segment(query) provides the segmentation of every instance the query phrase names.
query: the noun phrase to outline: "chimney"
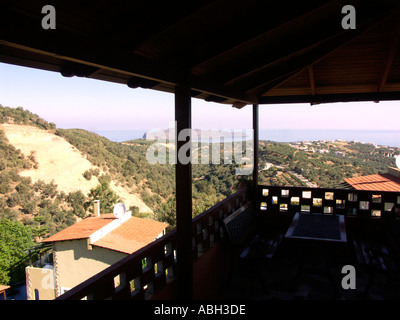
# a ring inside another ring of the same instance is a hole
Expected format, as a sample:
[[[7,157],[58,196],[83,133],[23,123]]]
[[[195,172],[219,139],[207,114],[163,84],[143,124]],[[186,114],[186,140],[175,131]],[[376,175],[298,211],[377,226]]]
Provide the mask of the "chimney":
[[[95,217],[100,217],[100,201],[98,200],[94,200],[94,213]]]

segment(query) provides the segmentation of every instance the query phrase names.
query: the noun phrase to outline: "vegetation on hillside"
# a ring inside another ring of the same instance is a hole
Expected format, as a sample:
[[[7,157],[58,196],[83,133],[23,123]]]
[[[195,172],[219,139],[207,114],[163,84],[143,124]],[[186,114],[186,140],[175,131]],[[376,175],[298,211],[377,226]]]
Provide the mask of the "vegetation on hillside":
[[[51,122],[48,122],[36,114],[33,113],[20,107],[15,108],[5,107],[0,104],[0,123],[8,123],[26,125],[30,125],[38,127],[38,128],[48,130],[57,128],[55,124]]]
[[[103,170],[113,181],[117,181],[130,188],[141,196],[142,200],[156,213],[153,218],[169,223],[173,228],[175,225],[175,167],[171,164],[150,164],[146,159],[146,151],[153,141],[133,140],[128,143],[117,143],[85,130],[79,129],[57,129],[56,134],[64,138],[86,156],[89,161]],[[220,165],[193,165],[193,207],[194,215],[199,214],[225,197],[230,195],[235,184],[235,164],[224,164],[222,159]]]
[[[175,224],[175,167],[170,164],[149,164],[146,159],[146,150],[152,141],[137,140],[127,144],[113,142],[89,131],[78,129],[56,129],[55,125],[22,108],[10,108],[0,106],[0,123],[31,125],[50,131],[64,138],[81,152],[94,165],[106,173],[101,176],[99,170],[88,170],[83,174],[84,178],[90,180],[92,176],[98,177],[100,184],[87,194],[77,191],[66,193],[58,190],[56,183],[46,183],[40,180],[33,183],[30,178],[19,176],[20,171],[37,167],[37,163],[34,152],[27,157],[9,143],[6,138],[4,132],[0,129],[0,221],[18,222],[30,230],[31,243],[37,242],[75,223],[78,218],[84,218],[91,213],[94,199],[100,199],[101,212],[110,212],[119,199],[118,195],[111,191],[109,184],[112,180],[140,195],[143,201],[153,210],[154,214],[139,213],[136,207],[130,208],[134,214],[166,222],[173,228]],[[232,193],[235,182],[235,165],[200,165],[193,168],[193,213],[197,215]],[[18,279],[7,278],[7,281],[14,282]]]
[[[400,154],[400,148],[384,147],[378,147],[371,144],[365,144],[357,142],[309,142],[306,147],[303,143],[294,144],[266,141],[260,143],[259,161],[261,169],[265,169],[261,171],[260,178],[261,183],[273,185],[305,186],[305,183],[298,176],[300,175],[310,182],[313,182],[320,187],[329,188],[333,188],[343,182],[345,178],[381,173],[386,173],[389,167],[395,167],[395,160],[394,156]],[[265,168],[267,163],[274,164],[268,169]]]
[[[115,182],[139,195],[147,206],[152,209],[153,213],[140,213],[136,206],[129,209],[136,215],[166,222],[173,228],[175,224],[175,167],[171,164],[150,164],[146,159],[146,151],[153,141],[135,140],[124,143],[113,142],[92,132],[80,129],[57,129],[55,125],[24,109],[3,107],[0,104],[0,123],[9,123],[31,125],[50,131],[65,139],[82,153],[90,162],[102,170],[90,169],[83,173],[84,178],[90,180],[95,175],[101,182],[87,194],[77,191],[66,193],[58,190],[56,183],[46,183],[39,180],[34,183],[28,178],[18,175],[21,170],[34,168],[38,165],[33,151],[28,157],[8,143],[4,131],[0,130],[0,249],[0,283],[5,284],[19,280],[18,274],[12,272],[16,262],[28,247],[84,218],[91,213],[95,199],[100,199],[101,212],[110,212],[120,197],[110,189],[110,181]],[[294,186],[306,186],[309,180],[321,187],[333,187],[342,182],[344,178],[387,171],[387,166],[395,166],[393,155],[400,154],[399,148],[378,148],[372,145],[356,143],[311,142],[307,145],[261,141],[259,159],[260,169],[259,182],[264,184]],[[197,215],[233,193],[239,181],[235,174],[236,164],[224,164],[222,144],[220,150],[220,164],[199,164],[192,167],[193,182],[192,186],[193,202],[193,216]],[[21,241],[12,241],[16,237],[21,237]]]

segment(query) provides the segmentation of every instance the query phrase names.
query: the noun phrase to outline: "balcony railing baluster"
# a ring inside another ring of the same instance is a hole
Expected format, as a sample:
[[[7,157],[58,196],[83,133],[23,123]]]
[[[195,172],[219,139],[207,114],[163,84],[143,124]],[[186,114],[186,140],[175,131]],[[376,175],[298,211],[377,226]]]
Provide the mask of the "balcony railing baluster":
[[[157,294],[173,283],[176,278],[176,229],[89,279],[57,298],[61,300],[78,299],[146,299],[157,298]],[[340,214],[345,215],[347,219],[358,219],[379,221],[387,215],[395,203],[400,203],[400,194],[395,192],[315,188],[271,186],[258,186],[255,206],[259,209],[260,214],[268,215],[285,214],[289,216],[299,211],[310,212],[318,212],[326,214]],[[221,241],[223,234],[219,221],[232,213],[249,200],[247,187],[242,189],[193,219],[192,224],[193,262],[201,259],[203,255]],[[171,299],[176,298],[169,295]]]
[[[284,211],[291,212],[303,211],[304,212],[319,212],[327,214],[342,214],[351,217],[351,216],[363,218],[377,218],[384,217],[388,214],[395,203],[400,203],[400,196],[397,192],[341,189],[307,188],[272,186],[259,186],[258,193],[258,206],[261,212],[271,213]]]

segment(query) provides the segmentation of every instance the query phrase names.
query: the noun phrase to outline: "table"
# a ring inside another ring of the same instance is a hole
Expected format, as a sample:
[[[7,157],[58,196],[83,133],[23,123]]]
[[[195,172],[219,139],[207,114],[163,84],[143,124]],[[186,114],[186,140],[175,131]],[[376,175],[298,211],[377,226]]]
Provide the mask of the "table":
[[[344,216],[342,215],[338,215],[315,213],[305,213],[297,212],[294,217],[285,235],[285,238],[294,239],[303,239],[338,242],[347,242],[345,223]]]

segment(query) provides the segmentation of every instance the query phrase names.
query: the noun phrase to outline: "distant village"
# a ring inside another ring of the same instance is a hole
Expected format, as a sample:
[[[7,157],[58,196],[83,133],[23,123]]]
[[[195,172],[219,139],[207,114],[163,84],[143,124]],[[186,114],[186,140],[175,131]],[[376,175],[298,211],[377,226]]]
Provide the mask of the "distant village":
[[[317,153],[324,154],[333,153],[336,155],[345,157],[346,153],[342,147],[349,143],[355,143],[366,144],[374,146],[375,150],[371,154],[378,150],[381,155],[385,157],[395,157],[398,152],[396,153],[400,148],[384,146],[375,144],[371,142],[367,143],[356,141],[352,141],[348,142],[338,139],[336,140],[330,140],[308,141],[301,141],[289,143],[288,144],[295,149],[311,153]]]

